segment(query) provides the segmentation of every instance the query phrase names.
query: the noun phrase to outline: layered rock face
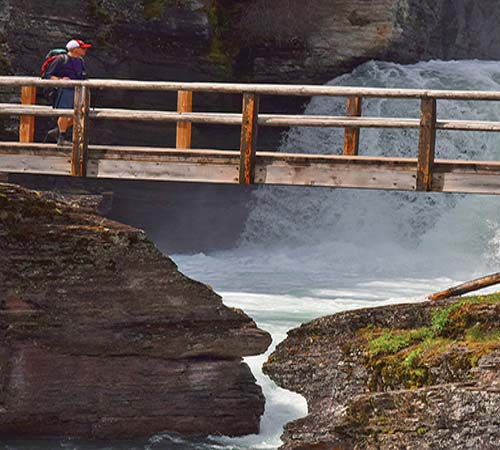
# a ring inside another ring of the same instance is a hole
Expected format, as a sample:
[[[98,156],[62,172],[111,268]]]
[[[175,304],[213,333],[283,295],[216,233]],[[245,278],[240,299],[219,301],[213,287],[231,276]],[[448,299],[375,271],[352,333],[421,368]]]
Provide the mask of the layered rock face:
[[[236,0],[191,0],[180,2],[164,0],[86,0],[82,1],[14,0],[0,0],[0,34],[4,37],[0,61],[2,72],[37,74],[41,59],[50,47],[63,45],[72,35],[92,40],[97,47],[88,55],[93,75],[97,77],[181,80],[211,80],[218,78],[264,81],[297,82],[325,81],[369,59],[390,59],[397,62],[415,62],[421,59],[435,58],[450,59],[477,58],[495,59],[500,57],[500,33],[497,26],[499,14],[496,0],[441,0],[433,1],[407,0],[315,0],[308,2],[297,0]],[[153,96],[143,96],[149,101],[159,100]]]
[[[265,398],[248,368],[240,357],[262,353],[270,343],[270,337],[241,311],[225,307],[220,297],[207,286],[183,276],[171,260],[160,253],[141,231],[100,217],[79,201],[61,198],[54,194],[43,195],[9,184],[0,184],[0,436],[20,435],[24,436],[67,435],[95,438],[125,438],[150,435],[163,430],[195,435],[216,433],[239,435],[257,432]]]
[[[286,425],[283,450],[424,449],[500,449],[500,295],[491,297],[474,297],[457,301],[391,306],[347,312],[316,320],[291,331],[265,364],[264,369],[280,386],[305,395],[309,407],[309,415]]]

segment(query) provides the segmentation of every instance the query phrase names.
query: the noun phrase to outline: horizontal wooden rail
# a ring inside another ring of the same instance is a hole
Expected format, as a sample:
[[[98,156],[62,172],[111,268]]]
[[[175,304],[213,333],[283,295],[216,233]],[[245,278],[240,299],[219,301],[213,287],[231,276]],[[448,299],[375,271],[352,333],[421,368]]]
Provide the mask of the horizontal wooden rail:
[[[54,87],[63,86],[68,87],[85,86],[91,89],[112,89],[166,91],[178,91],[183,90],[195,92],[209,92],[235,94],[252,93],[260,95],[308,96],[334,96],[345,97],[352,96],[380,98],[411,98],[415,99],[428,98],[455,100],[500,100],[500,91],[478,91],[407,89],[372,88],[317,85],[286,85],[274,84],[182,82],[144,81],[107,79],[77,80],[45,80],[35,77],[0,76],[0,86],[23,86]]]
[[[37,105],[21,105],[9,103],[0,103],[0,115],[5,115],[20,116],[29,115],[48,117],[69,116],[73,116],[73,111],[69,109],[55,109],[51,107],[47,106]]]
[[[258,118],[258,126],[288,127],[292,126],[325,127],[391,128],[419,128],[421,120],[410,118],[391,118],[334,116],[304,115],[260,114]],[[242,115],[237,113],[220,113],[194,112],[190,113],[162,111],[102,108],[94,108],[89,111],[89,119],[112,120],[148,121],[171,122],[188,122],[201,124],[242,125]],[[48,106],[12,104],[0,103],[0,115],[57,117],[62,116],[72,116],[74,111],[66,109],[54,109]],[[464,131],[500,132],[500,121],[474,121],[442,119],[436,121],[436,130]]]

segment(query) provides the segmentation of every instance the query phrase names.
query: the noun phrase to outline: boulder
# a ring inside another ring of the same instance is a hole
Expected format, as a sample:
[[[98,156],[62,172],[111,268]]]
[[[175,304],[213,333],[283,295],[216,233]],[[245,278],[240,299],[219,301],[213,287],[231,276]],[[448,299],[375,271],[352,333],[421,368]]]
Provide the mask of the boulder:
[[[147,436],[164,431],[204,435],[209,434],[242,435],[257,432],[265,404],[262,392],[242,357],[263,353],[271,342],[269,334],[257,328],[254,322],[240,310],[226,307],[219,296],[208,286],[190,279],[180,273],[172,260],[158,251],[142,231],[101,217],[92,208],[98,203],[87,197],[67,197],[52,193],[45,194],[4,183],[0,185],[0,436],[35,437],[61,435],[101,439]]]
[[[264,371],[282,387],[303,394],[308,403],[309,415],[285,425],[283,450],[338,449],[448,449],[456,447],[463,449],[498,449],[500,441],[500,294],[491,296],[449,300],[441,302],[386,306],[346,312],[318,319],[289,332],[287,339],[280,344],[264,365]]]

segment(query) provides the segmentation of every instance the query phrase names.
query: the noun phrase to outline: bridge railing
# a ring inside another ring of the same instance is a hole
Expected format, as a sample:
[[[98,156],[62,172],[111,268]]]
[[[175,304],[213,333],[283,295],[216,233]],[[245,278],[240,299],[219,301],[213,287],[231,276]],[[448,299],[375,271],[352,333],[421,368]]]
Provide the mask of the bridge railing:
[[[333,86],[310,86],[227,83],[196,83],[97,79],[81,81],[61,80],[43,80],[32,77],[0,77],[0,86],[21,87],[21,104],[6,103],[0,104],[0,115],[20,116],[20,142],[27,143],[34,142],[34,116],[51,117],[72,116],[74,124],[71,163],[71,174],[75,176],[86,176],[88,155],[88,125],[90,120],[125,120],[155,122],[172,122],[177,124],[176,149],[190,149],[192,124],[207,124],[232,125],[241,127],[238,183],[251,185],[255,180],[257,129],[262,126],[276,126],[339,127],[344,128],[343,156],[352,161],[358,156],[360,128],[411,128],[420,130],[416,163],[415,190],[433,191],[433,171],[435,163],[436,130],[500,131],[500,121],[489,121],[437,119],[437,100],[471,100],[500,101],[500,92],[369,88]],[[102,108],[90,108],[90,91],[103,89],[120,90],[175,91],[179,94],[177,111],[162,111]],[[262,95],[285,96],[321,96],[346,97],[346,114],[342,116],[263,114],[259,113],[259,99]],[[420,99],[420,118],[383,117],[362,117],[362,98]],[[192,112],[193,94],[197,92],[210,92],[242,95],[242,113]],[[75,87],[75,102],[73,110],[59,109],[35,104],[36,87]],[[388,159],[380,157],[377,162]]]

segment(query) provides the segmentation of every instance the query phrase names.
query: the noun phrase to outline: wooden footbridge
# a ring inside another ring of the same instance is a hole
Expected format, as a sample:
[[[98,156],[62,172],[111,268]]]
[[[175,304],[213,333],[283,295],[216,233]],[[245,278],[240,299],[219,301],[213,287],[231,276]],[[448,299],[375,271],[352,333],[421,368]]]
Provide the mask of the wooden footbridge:
[[[0,116],[20,116],[19,142],[0,142],[0,172],[75,176],[82,177],[223,183],[299,185],[381,189],[500,194],[500,161],[445,160],[435,158],[436,130],[500,131],[500,121],[449,120],[437,117],[436,104],[439,100],[467,100],[500,101],[500,92],[362,88],[330,86],[310,86],[251,84],[153,82],[120,80],[53,81],[29,77],[5,77],[0,77],[0,86],[20,91],[20,103],[0,103]],[[344,148],[329,155],[267,152],[257,150],[257,129],[267,126],[343,127],[344,131]],[[89,125],[95,120],[118,120],[169,123],[177,123],[177,148],[156,148],[89,144]],[[178,91],[178,111],[162,111],[98,108],[90,108],[91,90],[113,90]],[[414,158],[380,157],[358,154],[360,128],[403,128],[420,129]],[[263,114],[259,112],[259,98],[263,96],[325,96],[346,97],[346,115],[341,116]],[[214,124],[241,127],[240,148],[233,151],[216,149],[191,149],[191,124]],[[73,116],[74,125],[72,146],[64,147],[34,142],[35,116],[53,117]],[[420,116],[408,118],[362,117],[362,98],[419,99],[421,106]],[[210,92],[242,95],[242,113],[192,112],[193,93]],[[75,87],[75,110],[61,110],[35,104],[36,87]]]

